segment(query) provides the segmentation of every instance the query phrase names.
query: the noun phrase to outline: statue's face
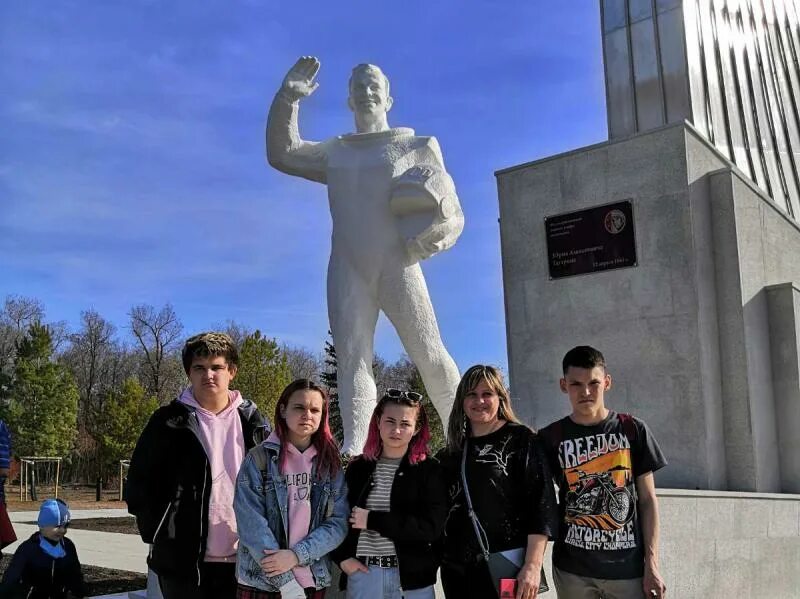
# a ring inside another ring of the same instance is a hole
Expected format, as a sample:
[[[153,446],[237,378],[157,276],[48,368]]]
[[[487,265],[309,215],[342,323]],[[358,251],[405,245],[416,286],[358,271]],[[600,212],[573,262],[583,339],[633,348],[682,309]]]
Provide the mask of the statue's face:
[[[373,69],[362,69],[355,73],[351,79],[348,103],[350,107],[354,112],[366,115],[375,115],[389,111],[393,100],[388,94],[384,77],[381,73]]]

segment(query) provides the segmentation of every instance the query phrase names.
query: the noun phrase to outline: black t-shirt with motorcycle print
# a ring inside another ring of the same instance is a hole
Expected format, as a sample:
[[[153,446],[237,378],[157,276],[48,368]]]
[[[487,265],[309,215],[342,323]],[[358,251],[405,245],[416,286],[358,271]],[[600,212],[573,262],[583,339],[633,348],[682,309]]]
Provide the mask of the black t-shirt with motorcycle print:
[[[643,576],[643,541],[639,521],[635,480],[638,476],[661,469],[667,462],[653,435],[643,421],[632,416],[611,411],[599,424],[587,426],[576,424],[568,416],[538,431],[547,448],[549,462],[559,488],[560,529],[554,546],[553,563],[557,568],[581,576],[606,579],[629,579]]]

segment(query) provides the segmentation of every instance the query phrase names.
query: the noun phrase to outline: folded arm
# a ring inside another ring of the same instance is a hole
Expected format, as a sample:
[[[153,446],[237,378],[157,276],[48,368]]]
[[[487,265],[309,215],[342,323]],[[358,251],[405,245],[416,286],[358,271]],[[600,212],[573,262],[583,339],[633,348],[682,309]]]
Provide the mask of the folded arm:
[[[349,507],[344,473],[340,470],[332,483],[333,505],[332,512],[326,515],[317,527],[310,531],[308,535],[292,547],[299,560],[299,565],[306,566],[328,554],[339,546],[345,538],[347,531],[347,518]]]
[[[250,555],[252,559],[260,564],[265,557],[265,550],[276,550],[280,549],[278,541],[266,518],[267,510],[267,503],[263,486],[262,475],[252,455],[252,451],[259,451],[261,448],[254,448],[246,457],[237,476],[233,507],[236,517],[239,539],[240,551],[244,548]],[[290,570],[288,572],[266,577],[275,587],[279,588],[295,578]]]
[[[426,488],[423,494],[425,501],[421,502],[413,512],[400,512],[395,510],[387,512],[369,511],[367,518],[367,527],[392,540],[409,541],[434,542],[442,533],[448,511],[446,486],[438,468],[426,478]]]

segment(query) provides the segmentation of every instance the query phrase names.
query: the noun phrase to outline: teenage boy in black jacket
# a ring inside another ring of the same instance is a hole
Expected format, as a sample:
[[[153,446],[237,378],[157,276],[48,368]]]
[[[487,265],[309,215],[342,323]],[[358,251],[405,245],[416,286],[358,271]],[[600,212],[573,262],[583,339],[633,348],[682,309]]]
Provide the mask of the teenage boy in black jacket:
[[[234,599],[236,591],[235,564],[238,539],[233,503],[234,482],[246,453],[264,438],[268,426],[254,404],[228,388],[237,371],[238,353],[232,339],[226,334],[209,332],[188,339],[182,351],[183,364],[191,384],[177,399],[155,411],[138,440],[129,468],[127,500],[129,512],[135,515],[142,540],[150,544],[149,567],[157,573],[164,599]]]

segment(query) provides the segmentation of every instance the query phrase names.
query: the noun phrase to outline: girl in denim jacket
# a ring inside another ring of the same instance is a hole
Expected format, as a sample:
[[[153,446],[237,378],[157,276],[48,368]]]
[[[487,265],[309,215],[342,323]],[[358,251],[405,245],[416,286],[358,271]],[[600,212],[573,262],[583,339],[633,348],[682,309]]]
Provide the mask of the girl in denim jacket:
[[[320,386],[306,379],[298,379],[286,387],[279,398],[274,415],[275,430],[263,443],[249,452],[238,475],[234,502],[239,538],[237,561],[238,599],[322,599],[331,581],[330,561],[327,554],[341,543],[346,534],[348,510],[345,484],[338,450],[329,428],[327,394]]]

